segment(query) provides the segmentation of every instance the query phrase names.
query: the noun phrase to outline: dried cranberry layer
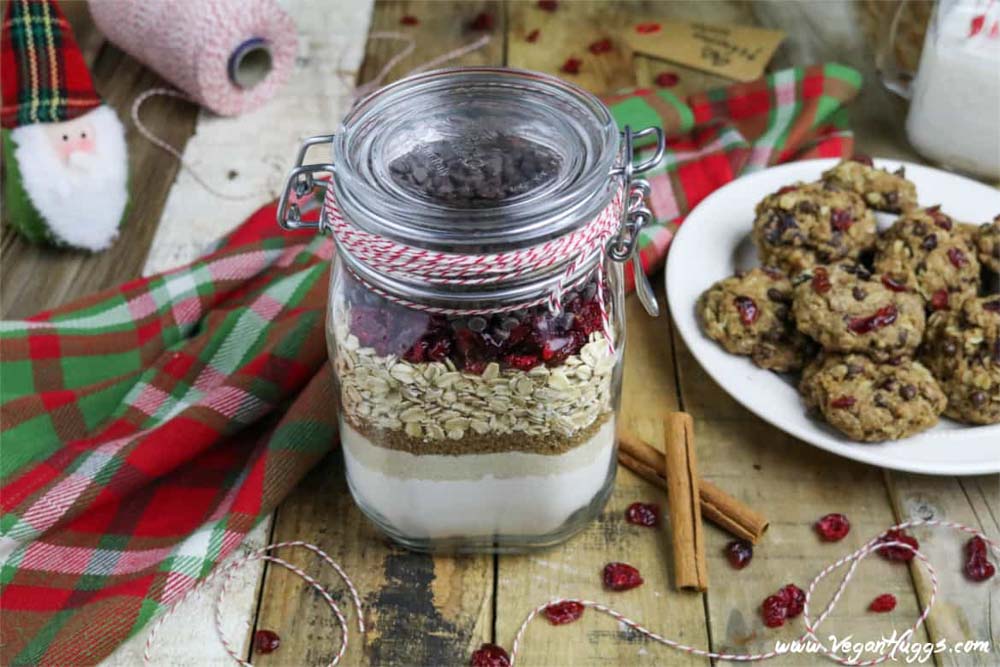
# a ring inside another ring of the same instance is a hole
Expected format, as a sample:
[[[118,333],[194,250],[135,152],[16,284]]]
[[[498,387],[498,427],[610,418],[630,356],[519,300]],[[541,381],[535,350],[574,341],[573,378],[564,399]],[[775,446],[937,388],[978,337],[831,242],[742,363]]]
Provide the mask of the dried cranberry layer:
[[[459,369],[480,374],[491,361],[508,368],[526,371],[540,365],[557,366],[580,351],[593,333],[604,331],[595,278],[566,295],[561,314],[552,314],[545,305],[520,311],[468,316],[448,316],[421,312],[395,304],[372,293],[357,283],[348,282],[347,300],[351,302],[349,328],[363,346],[374,348],[378,355],[397,355],[411,363],[441,362],[450,357]],[[611,301],[610,291],[604,289],[605,304]]]

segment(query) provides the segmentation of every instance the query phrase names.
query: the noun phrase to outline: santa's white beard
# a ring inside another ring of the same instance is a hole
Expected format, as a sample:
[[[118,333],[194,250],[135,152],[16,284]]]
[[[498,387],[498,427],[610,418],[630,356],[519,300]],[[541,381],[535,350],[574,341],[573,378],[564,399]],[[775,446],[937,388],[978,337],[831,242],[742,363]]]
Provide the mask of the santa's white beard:
[[[115,239],[128,200],[127,183],[127,154],[123,128],[115,113],[105,104],[82,116],[93,126],[94,153],[76,152],[70,155],[69,165],[60,160],[42,124],[22,126],[12,130],[10,135],[15,146],[14,157],[21,173],[23,186],[36,210],[41,214],[56,239],[70,246],[95,251],[107,248]]]

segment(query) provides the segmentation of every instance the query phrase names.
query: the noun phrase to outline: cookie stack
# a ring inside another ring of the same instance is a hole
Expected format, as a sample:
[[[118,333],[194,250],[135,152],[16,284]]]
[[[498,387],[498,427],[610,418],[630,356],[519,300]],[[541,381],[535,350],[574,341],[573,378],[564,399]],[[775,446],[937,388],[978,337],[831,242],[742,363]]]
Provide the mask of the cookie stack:
[[[757,366],[779,372],[802,372],[799,387],[807,406],[853,440],[873,442],[904,438],[935,425],[941,414],[969,424],[1000,423],[1000,296],[996,295],[1000,265],[1000,217],[980,226],[956,222],[936,206],[919,208],[916,189],[901,169],[895,172],[875,168],[869,159],[855,157],[823,173],[820,182],[788,184],[757,204],[752,236],[764,266],[719,281],[703,293],[696,308],[704,331],[731,353],[749,356]],[[900,214],[891,227],[879,234],[874,211]]]

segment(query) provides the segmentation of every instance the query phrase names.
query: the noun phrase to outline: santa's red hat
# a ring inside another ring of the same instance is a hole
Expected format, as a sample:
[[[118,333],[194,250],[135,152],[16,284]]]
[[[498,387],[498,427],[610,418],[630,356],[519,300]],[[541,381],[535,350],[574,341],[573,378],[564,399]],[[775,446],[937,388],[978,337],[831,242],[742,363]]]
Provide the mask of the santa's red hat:
[[[0,125],[6,129],[36,123],[66,121],[79,116],[101,105],[101,100],[94,89],[90,74],[69,24],[54,0],[10,0],[0,36],[0,80],[2,84],[2,106],[0,110]]]

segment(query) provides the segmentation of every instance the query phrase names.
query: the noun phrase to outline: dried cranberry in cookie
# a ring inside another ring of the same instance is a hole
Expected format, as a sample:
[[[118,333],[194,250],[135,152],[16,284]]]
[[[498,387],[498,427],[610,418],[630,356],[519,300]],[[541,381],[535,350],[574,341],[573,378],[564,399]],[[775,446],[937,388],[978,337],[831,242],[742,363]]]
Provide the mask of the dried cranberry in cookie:
[[[900,212],[917,206],[917,197],[915,185],[905,178],[905,169],[901,167],[893,172],[883,169],[875,168],[869,160],[850,159],[842,162],[822,174],[822,180],[832,186],[858,194],[869,207],[879,211]]]
[[[920,358],[934,374],[948,398],[947,416],[960,421],[973,424],[985,424],[1000,423],[1000,294],[985,297],[968,299],[957,309],[933,313],[929,320]]]
[[[877,241],[874,269],[920,294],[932,311],[957,307],[963,300],[978,293],[980,277],[980,267],[973,239],[961,225],[935,207],[916,209],[903,214]]]
[[[875,219],[857,194],[847,191],[838,191],[827,188],[821,183],[798,183],[783,188],[763,199],[756,207],[756,217],[753,224],[753,239],[762,261],[767,264],[777,266],[793,274],[817,264],[824,264],[846,258],[856,259],[860,254],[874,245],[876,232]]]
[[[760,367],[782,372],[800,370],[807,356],[807,341],[795,328],[790,316],[793,289],[790,280],[779,272],[769,269],[756,268],[748,272],[719,281],[703,293],[697,304],[697,312],[704,332],[731,353],[748,356]]]
[[[941,389],[927,368],[917,362],[907,360],[897,365],[876,362],[862,354],[824,354],[805,368],[799,389],[807,406],[821,414],[828,423],[852,439],[865,442],[875,442],[904,438],[932,427],[945,407],[946,401]]]
[[[887,285],[882,276],[870,274],[864,267],[850,262],[842,262],[824,267],[816,267],[798,277],[792,313],[799,331],[815,340],[827,351],[865,353],[882,362],[896,356],[907,356],[913,354],[920,342],[925,326],[924,308],[921,299],[914,293],[901,290],[891,282]]]

